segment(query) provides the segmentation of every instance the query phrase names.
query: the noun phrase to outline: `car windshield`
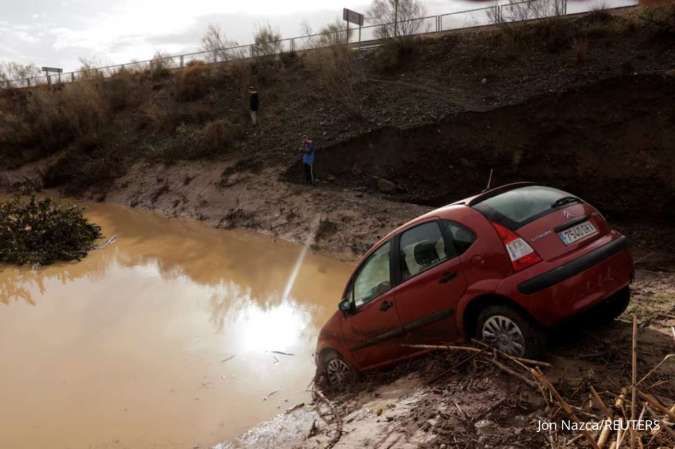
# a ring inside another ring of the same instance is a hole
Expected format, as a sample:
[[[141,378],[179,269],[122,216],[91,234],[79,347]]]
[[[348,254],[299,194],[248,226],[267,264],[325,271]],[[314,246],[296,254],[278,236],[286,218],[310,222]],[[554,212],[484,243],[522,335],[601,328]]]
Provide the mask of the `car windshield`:
[[[560,206],[568,203],[567,199],[571,200],[578,200],[568,193],[554,188],[539,186],[527,186],[511,190],[486,199],[473,206],[491,220],[499,223],[513,230],[518,228]]]

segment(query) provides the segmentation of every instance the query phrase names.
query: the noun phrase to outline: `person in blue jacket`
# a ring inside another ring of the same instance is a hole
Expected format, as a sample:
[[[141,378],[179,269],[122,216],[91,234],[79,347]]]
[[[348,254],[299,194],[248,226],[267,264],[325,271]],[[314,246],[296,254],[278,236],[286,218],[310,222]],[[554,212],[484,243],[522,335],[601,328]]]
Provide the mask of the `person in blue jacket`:
[[[304,157],[302,158],[305,178],[305,183],[310,184],[314,184],[315,180],[314,172],[315,152],[315,147],[312,139],[305,135],[304,139],[302,152]]]

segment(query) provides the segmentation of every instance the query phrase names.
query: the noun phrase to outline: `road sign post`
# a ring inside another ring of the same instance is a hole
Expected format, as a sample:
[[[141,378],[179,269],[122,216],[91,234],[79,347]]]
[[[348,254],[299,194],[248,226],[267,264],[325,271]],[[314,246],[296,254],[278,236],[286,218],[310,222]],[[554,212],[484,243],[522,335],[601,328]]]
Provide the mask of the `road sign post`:
[[[61,74],[64,70],[62,68],[50,67],[41,67],[41,70],[45,73],[47,80],[49,86],[51,86],[51,74],[57,74],[59,84],[61,80]]]
[[[350,23],[353,24],[358,25],[359,29],[359,43],[361,40],[361,29],[364,23],[365,19],[364,15],[346,8],[343,8],[343,20],[347,22],[347,29],[346,31],[347,35],[346,40],[349,45],[350,33]]]

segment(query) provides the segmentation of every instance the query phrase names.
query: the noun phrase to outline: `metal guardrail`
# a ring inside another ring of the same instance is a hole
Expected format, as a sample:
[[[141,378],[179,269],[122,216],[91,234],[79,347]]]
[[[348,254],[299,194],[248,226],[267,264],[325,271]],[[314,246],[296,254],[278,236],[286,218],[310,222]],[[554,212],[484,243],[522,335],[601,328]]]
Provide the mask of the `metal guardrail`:
[[[400,29],[407,29],[409,35],[424,35],[460,29],[494,25],[498,23],[509,23],[541,18],[567,15],[567,0],[523,0],[503,4],[497,3],[490,6],[400,21],[396,26]],[[152,69],[155,64],[170,68],[181,68],[196,61],[209,64],[223,63],[236,59],[248,59],[256,56],[256,44],[248,44],[208,51],[203,51],[167,56],[157,56],[152,59],[64,73],[52,76],[40,76],[6,82],[0,88],[21,88],[47,84],[73,82],[93,75],[109,77],[122,70],[139,71]],[[337,32],[340,39],[344,38],[354,48],[365,48],[381,44],[387,37],[382,38],[382,30],[393,27],[395,23],[381,23]],[[283,39],[272,43],[276,54],[300,51],[333,45],[335,41],[328,43],[321,41],[325,34],[318,33]]]

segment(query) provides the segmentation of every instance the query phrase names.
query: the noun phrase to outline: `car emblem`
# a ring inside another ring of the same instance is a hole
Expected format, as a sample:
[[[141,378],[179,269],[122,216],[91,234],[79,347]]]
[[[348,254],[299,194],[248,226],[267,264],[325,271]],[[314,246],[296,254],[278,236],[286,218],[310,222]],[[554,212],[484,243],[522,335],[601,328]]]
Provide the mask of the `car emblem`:
[[[569,211],[565,210],[562,212],[563,217],[568,220],[572,218],[572,214]]]

